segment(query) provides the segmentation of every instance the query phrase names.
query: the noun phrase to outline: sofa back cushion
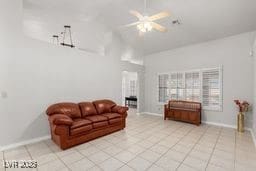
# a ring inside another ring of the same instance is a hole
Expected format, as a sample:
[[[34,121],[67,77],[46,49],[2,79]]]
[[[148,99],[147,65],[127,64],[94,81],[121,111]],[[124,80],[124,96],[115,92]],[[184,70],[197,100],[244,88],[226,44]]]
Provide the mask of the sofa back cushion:
[[[108,100],[96,100],[98,101],[94,101],[93,104],[94,104],[96,109],[98,113],[98,114],[109,113],[111,112],[111,108],[117,105],[115,104],[117,103],[112,102],[114,101]]]
[[[49,115],[58,114],[63,114],[68,116],[72,118],[72,119],[75,118],[81,118],[81,114],[80,109],[78,105],[74,103],[56,103],[58,104],[54,104],[49,107],[46,112],[48,116]]]
[[[96,109],[93,103],[91,102],[83,102],[79,103],[79,105],[82,113],[82,117],[84,117],[92,115],[96,115],[97,113]]]

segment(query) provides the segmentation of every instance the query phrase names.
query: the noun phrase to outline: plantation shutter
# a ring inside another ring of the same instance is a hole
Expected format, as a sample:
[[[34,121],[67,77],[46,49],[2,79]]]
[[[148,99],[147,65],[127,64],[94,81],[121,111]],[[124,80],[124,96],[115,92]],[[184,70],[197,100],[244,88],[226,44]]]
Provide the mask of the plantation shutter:
[[[177,99],[178,94],[177,93],[177,83],[178,85],[177,80],[177,73],[171,73],[170,76],[170,99]]]
[[[218,67],[217,69],[211,69],[203,70],[202,73],[202,100],[203,106],[205,109],[214,110],[220,110],[222,107],[221,82],[222,82],[221,75],[221,71]]]
[[[178,95],[177,99],[180,100],[184,100],[185,96],[184,98],[185,88],[184,77],[184,73],[177,73],[177,85]]]
[[[168,74],[160,74],[158,77],[159,82],[158,83],[159,97],[158,102],[162,102],[165,103],[168,99],[169,98],[168,95],[168,76],[169,78]]]
[[[201,83],[200,78],[200,72],[189,72],[185,73],[185,88],[186,86],[185,93],[186,97],[185,98],[186,100],[191,101],[200,102],[200,92],[201,86],[200,81]]]

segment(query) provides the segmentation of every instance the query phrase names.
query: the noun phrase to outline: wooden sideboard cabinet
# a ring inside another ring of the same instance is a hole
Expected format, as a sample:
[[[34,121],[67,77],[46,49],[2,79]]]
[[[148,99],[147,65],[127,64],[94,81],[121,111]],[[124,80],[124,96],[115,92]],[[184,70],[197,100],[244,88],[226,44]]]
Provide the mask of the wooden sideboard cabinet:
[[[173,120],[186,122],[198,125],[202,124],[201,123],[201,103],[197,102],[184,101],[178,100],[170,100],[164,107],[164,119],[168,118]]]

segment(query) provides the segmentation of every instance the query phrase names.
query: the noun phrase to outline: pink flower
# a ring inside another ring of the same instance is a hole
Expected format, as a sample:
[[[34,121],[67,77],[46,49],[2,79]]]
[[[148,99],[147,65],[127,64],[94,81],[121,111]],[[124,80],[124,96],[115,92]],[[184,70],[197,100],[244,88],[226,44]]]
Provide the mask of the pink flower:
[[[239,109],[239,112],[247,112],[248,111],[249,103],[246,101],[242,101],[242,102],[239,100],[235,100],[233,101],[237,104],[235,105],[238,105]]]

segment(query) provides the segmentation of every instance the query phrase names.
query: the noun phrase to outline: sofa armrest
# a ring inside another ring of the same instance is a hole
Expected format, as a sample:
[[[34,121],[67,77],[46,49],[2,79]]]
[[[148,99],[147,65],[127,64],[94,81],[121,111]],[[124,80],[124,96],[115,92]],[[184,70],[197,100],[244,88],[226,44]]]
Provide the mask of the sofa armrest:
[[[125,114],[129,109],[128,107],[120,106],[115,106],[111,109],[112,111],[112,112],[121,114]]]
[[[63,114],[55,114],[50,116],[49,115],[49,120],[52,124],[56,125],[60,125],[71,126],[73,124],[73,120],[68,116]]]

